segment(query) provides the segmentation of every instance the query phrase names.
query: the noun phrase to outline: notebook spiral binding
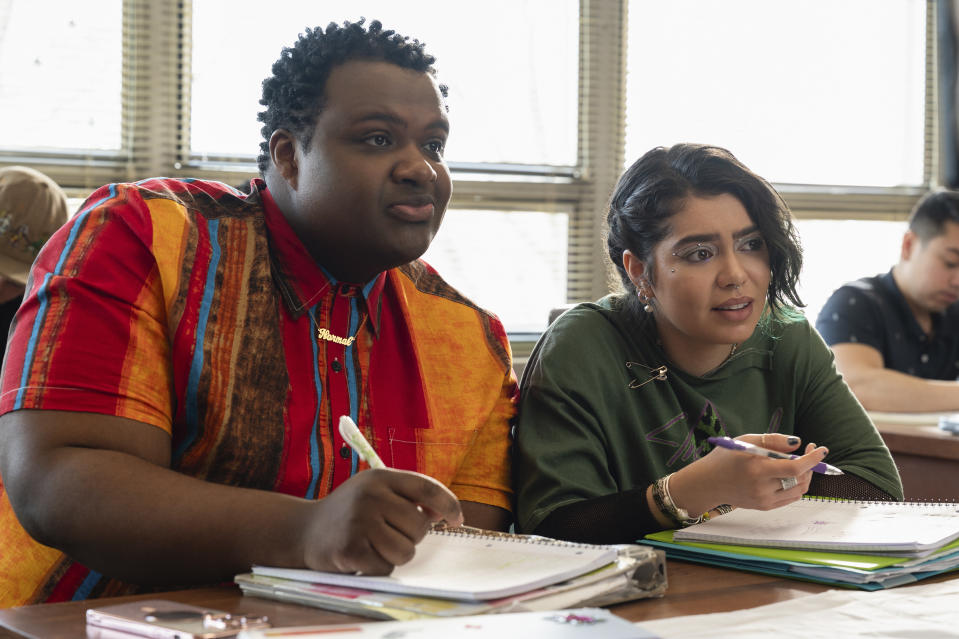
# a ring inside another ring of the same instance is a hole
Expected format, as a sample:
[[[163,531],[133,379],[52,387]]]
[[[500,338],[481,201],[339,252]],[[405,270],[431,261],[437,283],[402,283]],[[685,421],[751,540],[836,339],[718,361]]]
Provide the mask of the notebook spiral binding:
[[[535,535],[527,535],[488,530],[466,526],[457,527],[442,525],[436,525],[429,533],[446,536],[468,538],[482,538],[499,539],[514,543],[573,548],[611,548],[616,546],[583,543],[556,539]]]
[[[816,502],[829,502],[848,503],[866,505],[884,505],[907,506],[915,506],[919,507],[928,506],[953,507],[959,508],[959,502],[938,499],[920,500],[913,500],[900,502],[888,500],[862,500],[840,499],[828,497],[812,496],[802,496],[802,500]]]

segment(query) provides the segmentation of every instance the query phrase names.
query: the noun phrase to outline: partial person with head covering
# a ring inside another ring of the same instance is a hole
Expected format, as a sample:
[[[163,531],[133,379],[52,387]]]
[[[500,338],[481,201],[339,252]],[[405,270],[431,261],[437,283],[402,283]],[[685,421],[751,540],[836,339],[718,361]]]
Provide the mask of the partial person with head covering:
[[[7,334],[14,316],[21,303],[31,266],[40,249],[54,232],[68,220],[68,205],[65,193],[52,179],[40,172],[25,166],[9,166],[0,168],[0,329],[5,347]]]

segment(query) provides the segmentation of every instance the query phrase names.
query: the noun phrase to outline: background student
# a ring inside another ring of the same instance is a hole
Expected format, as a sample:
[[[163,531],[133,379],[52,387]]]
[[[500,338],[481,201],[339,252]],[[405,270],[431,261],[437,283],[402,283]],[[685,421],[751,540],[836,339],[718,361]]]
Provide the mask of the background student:
[[[895,466],[877,431],[834,368],[828,348],[793,305],[801,305],[795,289],[802,258],[788,209],[773,188],[722,148],[683,144],[649,151],[624,173],[613,194],[607,218],[609,255],[628,292],[572,308],[551,325],[534,350],[523,377],[515,456],[518,529],[527,532],[594,542],[629,542],[653,530],[684,525],[732,507],[771,509],[799,499],[807,491],[836,496],[902,499],[902,489]],[[706,439],[725,435],[784,452],[805,453],[794,461],[763,458],[712,446]],[[845,475],[824,477],[809,470],[828,456],[828,462],[843,469]]]
[[[66,194],[52,179],[40,172],[25,166],[0,167],[0,336],[5,347],[7,335],[15,313],[21,304],[30,268],[40,249],[54,231],[66,222],[68,215]]]
[[[247,195],[221,183],[160,178],[102,187],[41,252],[11,340],[0,399],[0,461],[5,491],[0,502],[0,606],[126,593],[151,585],[219,582],[259,564],[384,574],[413,557],[416,544],[435,520],[501,529],[509,523],[508,423],[514,412],[515,383],[506,334],[497,319],[464,299],[418,258],[434,238],[450,198],[451,180],[443,155],[449,130],[444,89],[434,78],[433,59],[418,42],[363,21],[308,30],[278,59],[263,86],[261,173]],[[351,416],[391,470],[365,470],[334,428],[343,413]]]
[[[835,354],[837,367],[857,397],[867,409],[879,411],[946,411],[959,409],[959,283],[959,191],[942,190],[925,195],[911,211],[907,230],[903,236],[899,260],[889,272],[848,283],[835,291],[823,307],[816,322],[816,327]]]

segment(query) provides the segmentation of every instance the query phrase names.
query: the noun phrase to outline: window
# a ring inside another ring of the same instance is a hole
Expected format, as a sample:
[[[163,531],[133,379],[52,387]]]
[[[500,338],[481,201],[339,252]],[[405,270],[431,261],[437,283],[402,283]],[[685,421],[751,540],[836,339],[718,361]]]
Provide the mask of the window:
[[[121,146],[121,47],[122,0],[91,0],[84,2],[65,0],[2,0],[0,4],[0,109],[0,143],[5,148],[23,148],[65,151],[96,150],[119,150]]]
[[[457,3],[455,7],[423,0],[365,0],[360,7],[349,1],[323,3],[321,12],[315,0],[290,0],[268,20],[263,20],[259,3],[230,0],[194,0],[191,149],[195,156],[249,156],[256,153],[261,138],[256,115],[260,110],[260,80],[269,76],[271,65],[304,28],[366,17],[380,20],[384,26],[422,40],[437,60],[438,79],[449,86],[450,114],[453,126],[447,153],[450,163],[500,163],[573,166],[576,162],[578,48],[578,4],[570,0],[489,0],[479,3]],[[223,96],[230,96],[231,109],[223,109]]]
[[[676,0],[664,3],[635,0],[630,3],[626,148],[627,164],[653,146],[687,142],[704,142],[726,147],[754,171],[776,183],[890,187],[924,184],[925,32],[926,4],[921,0],[842,0],[723,0]]]
[[[423,258],[477,304],[496,313],[511,332],[539,332],[545,327],[549,309],[558,306],[565,300],[567,273],[568,216],[562,214],[524,211],[503,211],[454,209],[448,212],[439,233]]]

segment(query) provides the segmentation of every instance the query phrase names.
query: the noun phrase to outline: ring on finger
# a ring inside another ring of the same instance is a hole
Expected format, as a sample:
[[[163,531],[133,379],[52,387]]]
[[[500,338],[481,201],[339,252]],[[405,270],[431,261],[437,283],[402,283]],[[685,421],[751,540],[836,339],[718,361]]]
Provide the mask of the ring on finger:
[[[766,435],[764,432],[761,436],[761,445],[763,448],[767,448],[766,447],[765,439]]]
[[[780,481],[783,492],[794,487],[798,484],[796,477],[788,477],[786,478],[781,478]]]

